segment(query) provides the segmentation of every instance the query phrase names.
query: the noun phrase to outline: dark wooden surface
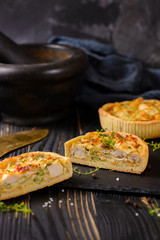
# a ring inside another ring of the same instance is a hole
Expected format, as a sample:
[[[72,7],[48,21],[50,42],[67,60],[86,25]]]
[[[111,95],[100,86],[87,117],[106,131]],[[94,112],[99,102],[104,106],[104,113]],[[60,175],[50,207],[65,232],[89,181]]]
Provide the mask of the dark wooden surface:
[[[148,210],[153,204],[148,204],[144,201],[145,197],[149,197],[160,206],[160,199],[159,195],[150,195],[127,193],[110,191],[106,191],[61,187],[56,185],[51,187],[42,189],[14,199],[7,200],[6,203],[11,204],[23,201],[33,210],[34,214],[25,214],[27,215],[12,213],[0,213],[0,240],[51,240],[49,239],[58,240],[70,239],[103,240],[160,240],[160,217],[150,216]],[[64,155],[64,149],[63,145],[65,141],[82,133],[90,124],[93,117],[97,119],[97,113],[92,114],[90,111],[85,115],[83,109],[71,111],[70,117],[58,123],[47,126],[51,132],[46,138],[34,144],[14,151],[1,158],[1,161],[5,157],[17,155],[24,152],[41,150],[46,151],[52,151]],[[19,131],[31,128],[19,127],[0,122],[0,136]],[[124,202],[129,198],[135,203],[138,204],[138,208]],[[101,127],[97,121],[97,128]]]

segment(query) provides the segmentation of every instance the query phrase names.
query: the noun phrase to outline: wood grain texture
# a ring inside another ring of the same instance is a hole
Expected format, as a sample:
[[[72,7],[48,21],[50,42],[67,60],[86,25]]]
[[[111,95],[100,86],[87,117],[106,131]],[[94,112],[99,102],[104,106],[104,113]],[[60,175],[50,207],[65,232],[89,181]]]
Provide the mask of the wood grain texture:
[[[152,203],[146,204],[143,197],[149,197],[149,195],[120,193],[108,191],[85,190],[73,188],[63,188],[56,185],[54,186],[45,188],[17,198],[4,201],[8,204],[19,203],[23,201],[32,209],[34,214],[23,215],[22,213],[15,214],[14,212],[10,213],[0,213],[0,240],[51,240],[49,239],[58,240],[72,240],[76,239],[93,240],[147,240],[160,240],[160,218],[155,216],[151,217],[148,213],[148,209],[152,207]],[[13,156],[28,151],[36,151],[40,150],[57,152],[63,155],[64,151],[63,145],[65,141],[80,134],[85,128],[90,129],[95,125],[91,123],[92,116],[81,119],[81,112],[72,111],[71,118],[48,127],[50,130],[48,137],[28,147],[23,147],[8,154],[4,157]],[[28,128],[9,125],[0,122],[0,135],[2,136],[12,132],[27,130]],[[150,196],[152,201],[160,205],[160,196]],[[132,201],[131,205],[125,202],[128,198]],[[138,203],[140,207],[134,207],[134,203]]]

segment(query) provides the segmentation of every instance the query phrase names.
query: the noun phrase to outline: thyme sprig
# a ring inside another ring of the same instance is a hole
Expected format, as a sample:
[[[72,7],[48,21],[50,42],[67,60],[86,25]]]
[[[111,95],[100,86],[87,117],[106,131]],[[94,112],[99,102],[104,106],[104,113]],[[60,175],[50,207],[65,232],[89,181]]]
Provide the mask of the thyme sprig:
[[[1,201],[0,204],[1,213],[2,212],[12,212],[10,211],[22,212],[23,214],[28,213],[32,213],[32,210],[25,205],[24,202],[23,202],[19,204],[17,203],[12,205],[8,205]]]
[[[148,213],[152,216],[158,216],[160,213],[160,208],[156,205],[158,204],[153,204],[153,208],[149,208]]]
[[[100,167],[97,167],[93,170],[88,171],[90,172],[85,171],[87,172],[81,172],[81,171],[78,167],[74,167],[73,170],[73,172],[78,173],[80,175],[88,175],[92,174],[100,169]]]
[[[160,149],[160,143],[159,143],[152,141],[151,142],[151,143],[145,141],[145,138],[144,140],[147,144],[149,146],[153,148],[152,150],[155,151],[158,149]]]
[[[115,133],[113,132],[109,132],[112,134],[107,136],[104,134],[103,135],[104,129],[99,130],[101,131],[97,130],[98,136],[98,138],[102,138],[101,143],[105,146],[109,147],[110,149],[114,149],[114,144],[115,146],[116,141],[113,140],[113,139],[115,135]]]

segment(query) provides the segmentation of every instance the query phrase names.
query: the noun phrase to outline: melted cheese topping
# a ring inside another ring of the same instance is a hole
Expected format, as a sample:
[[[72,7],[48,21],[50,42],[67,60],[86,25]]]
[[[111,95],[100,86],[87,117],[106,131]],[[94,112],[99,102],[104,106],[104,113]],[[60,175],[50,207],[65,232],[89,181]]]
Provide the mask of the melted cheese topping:
[[[144,100],[144,99],[140,97],[131,101],[119,102],[115,102],[110,109],[106,109],[107,112],[116,117],[120,118],[124,120],[131,121],[145,121],[160,120],[160,101],[158,100],[153,99],[151,100]]]
[[[47,179],[54,178],[60,175],[65,171],[67,171],[67,162],[66,164],[60,156],[54,156],[50,154],[45,154],[41,152],[38,152],[34,153],[30,153],[8,158],[8,163],[5,167],[0,169],[0,192],[10,188],[12,187],[16,187],[16,184],[26,184],[30,183],[31,184],[35,183],[36,184],[40,184],[44,179],[46,180]]]
[[[70,150],[71,158],[80,159],[86,159],[96,161],[96,160],[101,161],[110,161],[108,160],[117,161],[127,161],[128,163],[135,164],[139,164],[140,158],[140,154],[143,148],[143,147],[139,139],[131,134],[121,135],[120,133],[112,132],[96,133],[98,132],[91,132],[83,136],[78,140],[72,143]]]

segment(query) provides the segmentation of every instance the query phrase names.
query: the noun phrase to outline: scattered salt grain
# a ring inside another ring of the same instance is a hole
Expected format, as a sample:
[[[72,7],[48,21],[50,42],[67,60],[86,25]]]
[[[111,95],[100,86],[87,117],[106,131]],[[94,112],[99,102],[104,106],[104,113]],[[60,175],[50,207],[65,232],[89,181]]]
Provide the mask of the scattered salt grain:
[[[117,181],[121,180],[117,177],[116,180]]]
[[[71,199],[72,198],[67,199],[70,201]]]
[[[62,200],[59,200],[60,203],[62,203]]]
[[[51,203],[53,202],[53,198],[49,198],[49,201],[45,202],[44,203],[42,206],[43,208],[50,207],[51,207]]]
[[[73,204],[75,203],[70,203],[71,206],[75,205]]]
[[[159,212],[157,216],[160,217],[160,213]]]
[[[49,205],[47,204],[43,204],[43,207],[47,207]]]
[[[48,205],[48,202],[46,202],[42,205],[45,207],[49,206]]]
[[[138,214],[136,211],[135,216],[139,216],[139,212]]]
[[[62,189],[62,192],[64,192],[64,189]]]

